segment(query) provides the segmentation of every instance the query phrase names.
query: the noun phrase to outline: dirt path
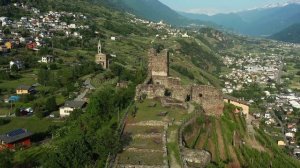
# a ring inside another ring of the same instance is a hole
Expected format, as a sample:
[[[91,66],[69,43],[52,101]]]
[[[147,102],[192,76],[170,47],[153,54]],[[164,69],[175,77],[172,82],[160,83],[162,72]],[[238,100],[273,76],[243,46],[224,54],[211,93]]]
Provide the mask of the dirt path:
[[[238,159],[236,154],[233,148],[234,147],[230,145],[229,147],[229,151],[232,159],[232,161],[229,165],[229,167],[234,168],[240,168],[241,166]]]
[[[223,139],[222,132],[220,124],[220,121],[218,120],[216,120],[216,129],[218,140],[218,144],[220,155],[220,159],[224,160],[228,159],[226,157],[225,151],[225,148]]]
[[[198,140],[197,144],[195,148],[198,149],[203,149],[205,142],[208,137],[208,130],[205,134],[201,134]]]
[[[249,135],[246,140],[246,143],[250,145],[249,146],[253,148],[258,150],[259,151],[265,151],[264,147],[258,142],[254,136],[251,136]]]
[[[211,152],[212,157],[212,161],[217,161],[216,158],[217,160],[216,155],[217,155],[216,151],[216,147],[214,143],[213,143],[211,138],[210,138],[208,143],[208,147],[210,154]]]

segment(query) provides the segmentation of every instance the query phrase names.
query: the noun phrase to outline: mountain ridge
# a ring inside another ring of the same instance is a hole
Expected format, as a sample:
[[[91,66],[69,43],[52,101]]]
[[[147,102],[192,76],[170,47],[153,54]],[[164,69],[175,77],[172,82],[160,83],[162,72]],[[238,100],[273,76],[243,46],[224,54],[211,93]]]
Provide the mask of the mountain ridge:
[[[296,43],[300,43],[300,23],[295,23],[297,24],[294,24],[283,30],[277,33],[276,33],[269,37],[271,39],[287,42]]]
[[[223,14],[219,14],[211,16],[206,15],[202,14],[193,14],[181,12],[180,14],[189,18],[193,19],[197,19],[205,21],[210,21],[220,25],[228,29],[231,29],[239,33],[248,35],[261,36],[268,36],[286,28],[291,25],[300,21],[300,4],[296,3],[291,3],[293,4],[286,5],[282,7],[249,10],[235,13]]]

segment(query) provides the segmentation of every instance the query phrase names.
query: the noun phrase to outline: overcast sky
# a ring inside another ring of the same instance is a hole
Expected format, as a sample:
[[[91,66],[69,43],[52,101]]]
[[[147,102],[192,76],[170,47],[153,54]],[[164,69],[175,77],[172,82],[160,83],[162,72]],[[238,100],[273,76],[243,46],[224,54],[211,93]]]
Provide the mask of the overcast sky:
[[[270,4],[284,3],[288,1],[289,0],[159,0],[170,7],[175,10],[180,11],[196,13],[216,14],[217,13],[225,13],[243,10],[255,8],[259,7],[263,7]]]

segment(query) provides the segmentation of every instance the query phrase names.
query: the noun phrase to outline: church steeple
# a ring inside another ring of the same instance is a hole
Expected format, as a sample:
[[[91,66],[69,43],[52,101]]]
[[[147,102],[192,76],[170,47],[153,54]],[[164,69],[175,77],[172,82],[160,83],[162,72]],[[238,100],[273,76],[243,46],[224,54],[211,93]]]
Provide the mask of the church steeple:
[[[101,41],[99,39],[98,46],[98,54],[101,54],[102,52],[102,48]]]

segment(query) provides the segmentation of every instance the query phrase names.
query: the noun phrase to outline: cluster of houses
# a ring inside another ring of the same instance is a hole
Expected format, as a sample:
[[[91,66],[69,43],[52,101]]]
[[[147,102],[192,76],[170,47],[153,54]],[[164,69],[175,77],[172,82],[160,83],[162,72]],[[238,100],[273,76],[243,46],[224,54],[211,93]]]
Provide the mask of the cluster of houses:
[[[299,118],[297,118],[298,113],[297,115],[296,111],[300,111],[300,96],[294,93],[293,92],[293,91],[289,89],[283,93],[269,95],[274,97],[275,98],[275,102],[267,104],[267,109],[265,113],[254,113],[253,116],[260,121],[263,121],[266,126],[272,128],[275,126],[279,126],[281,131],[277,134],[283,138],[283,140],[278,140],[278,146],[289,146],[290,148],[294,148],[294,151],[300,151],[297,140],[298,139],[297,134],[299,128],[298,123],[300,122]],[[300,153],[294,152],[295,156],[300,156]]]
[[[22,3],[14,3],[15,7],[24,9],[32,13],[34,17],[30,17],[24,16],[19,19],[21,20],[13,20],[11,18],[0,16],[0,25],[5,26],[10,28],[9,34],[0,31],[0,52],[4,53],[8,52],[11,48],[19,46],[21,44],[25,45],[29,49],[34,50],[38,50],[38,47],[45,46],[44,38],[51,38],[54,32],[60,31],[64,32],[66,36],[70,36],[78,38],[83,38],[77,30],[80,29],[87,29],[90,27],[86,25],[75,25],[82,20],[86,20],[88,18],[82,14],[76,14],[68,12],[58,12],[50,11],[44,14],[41,13],[38,9],[25,5]],[[21,28],[31,33],[25,36],[18,32]],[[66,17],[70,18],[71,23],[69,23],[62,21],[61,17]]]
[[[231,73],[224,75],[222,75],[219,77],[225,80],[225,86],[222,91],[225,93],[231,93],[235,90],[239,90],[243,88],[244,85],[248,85],[252,83],[266,84],[271,82],[273,87],[275,87],[275,83],[280,77],[280,75],[283,64],[280,57],[276,55],[272,54],[271,56],[265,56],[261,57],[257,56],[253,57],[250,53],[249,56],[240,57],[240,58],[226,56],[222,62],[229,68],[231,68]]]
[[[153,22],[146,20],[138,18],[133,15],[132,14],[133,18],[131,21],[132,23],[139,24],[143,24],[156,30],[160,30],[165,31],[168,33],[162,37],[163,41],[165,38],[166,40],[168,36],[173,37],[179,37],[186,38],[190,38],[190,36],[187,32],[177,28],[173,28],[171,25],[167,24],[162,21],[158,22]],[[159,36],[158,34],[157,36]]]

